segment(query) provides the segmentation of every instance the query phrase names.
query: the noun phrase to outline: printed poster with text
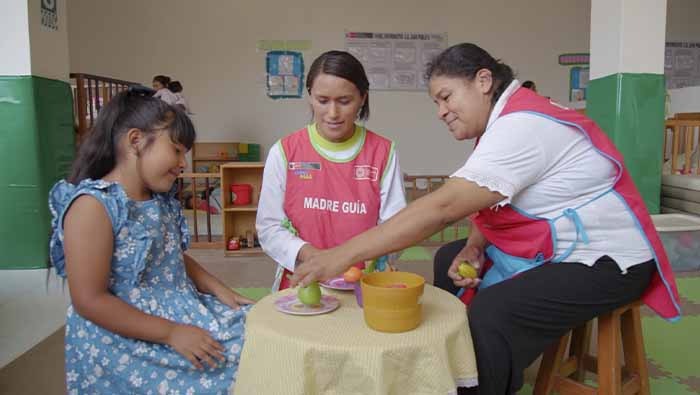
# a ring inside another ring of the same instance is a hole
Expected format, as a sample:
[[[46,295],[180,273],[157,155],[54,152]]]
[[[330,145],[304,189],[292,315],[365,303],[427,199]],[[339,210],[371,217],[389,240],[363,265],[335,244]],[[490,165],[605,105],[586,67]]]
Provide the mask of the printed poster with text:
[[[427,89],[427,82],[425,78],[426,65],[439,53],[447,47],[447,33],[383,33],[361,32],[345,32],[346,50],[357,57],[363,65],[368,76],[371,90],[416,90],[423,91]]]

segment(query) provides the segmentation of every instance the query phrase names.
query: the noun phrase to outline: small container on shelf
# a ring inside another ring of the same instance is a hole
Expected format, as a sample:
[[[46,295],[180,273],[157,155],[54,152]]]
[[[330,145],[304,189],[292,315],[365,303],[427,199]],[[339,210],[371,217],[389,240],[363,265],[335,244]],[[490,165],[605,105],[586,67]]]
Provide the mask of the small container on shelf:
[[[235,237],[231,237],[233,238],[230,238],[227,244],[227,250],[232,251],[240,250],[241,247],[239,238]]]
[[[234,205],[246,205],[251,204],[252,196],[252,186],[249,184],[231,184],[230,189],[230,193],[231,203]]]
[[[243,236],[239,236],[239,243],[241,248],[248,248],[249,246],[247,238],[246,238]]]
[[[249,230],[247,231],[246,232],[247,246],[251,248],[255,247],[255,240],[253,234],[254,234],[253,231]]]

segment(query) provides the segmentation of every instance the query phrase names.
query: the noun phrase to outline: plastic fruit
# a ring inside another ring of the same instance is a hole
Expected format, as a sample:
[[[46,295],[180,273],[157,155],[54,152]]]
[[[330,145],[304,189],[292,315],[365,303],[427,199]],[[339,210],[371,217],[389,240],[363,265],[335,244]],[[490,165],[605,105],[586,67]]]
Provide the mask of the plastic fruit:
[[[313,282],[305,287],[299,287],[297,294],[298,299],[305,305],[310,306],[319,305],[321,300],[321,290],[318,282]]]
[[[473,279],[477,277],[477,273],[475,268],[466,262],[462,262],[458,267],[458,272],[461,277],[466,278]]]
[[[344,273],[343,276],[344,280],[349,283],[353,283],[359,281],[362,275],[362,271],[358,268],[353,266]]]
[[[376,266],[377,260],[373,259],[371,260],[369,260],[365,261],[365,267],[362,271],[363,273],[368,274],[373,272],[376,270]]]

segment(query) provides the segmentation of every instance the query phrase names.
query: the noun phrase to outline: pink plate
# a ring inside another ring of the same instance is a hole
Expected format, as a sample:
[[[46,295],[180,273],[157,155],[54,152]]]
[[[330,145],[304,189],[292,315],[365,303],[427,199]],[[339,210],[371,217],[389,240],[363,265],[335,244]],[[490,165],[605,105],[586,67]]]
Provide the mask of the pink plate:
[[[354,284],[346,282],[343,277],[340,277],[329,280],[318,283],[322,286],[326,288],[338,290],[354,290]]]
[[[322,295],[320,304],[316,306],[307,306],[299,301],[296,295],[287,295],[277,299],[274,303],[276,309],[284,313],[295,315],[316,315],[330,312],[338,308],[340,304],[338,299],[329,295]]]

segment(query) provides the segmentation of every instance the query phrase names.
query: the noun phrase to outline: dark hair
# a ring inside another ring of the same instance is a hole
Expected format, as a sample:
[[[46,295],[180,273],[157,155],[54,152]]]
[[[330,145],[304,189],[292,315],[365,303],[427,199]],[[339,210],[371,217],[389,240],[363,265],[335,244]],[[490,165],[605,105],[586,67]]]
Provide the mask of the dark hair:
[[[425,76],[427,80],[435,76],[460,77],[473,80],[477,72],[482,69],[486,69],[490,71],[494,80],[494,89],[492,99],[492,103],[496,103],[503,92],[512,81],[515,76],[511,67],[497,59],[493,58],[488,52],[476,45],[471,43],[462,43],[450,47],[439,54],[428,64]]]
[[[85,140],[81,142],[76,158],[73,163],[71,173],[68,181],[75,184],[87,178],[100,179],[113,170],[117,162],[117,151],[119,139],[129,130],[133,128],[141,130],[148,137],[146,148],[154,139],[158,130],[167,129],[173,142],[184,145],[188,150],[193,146],[196,134],[193,124],[187,115],[179,109],[153,96],[155,90],[142,86],[132,86],[127,90],[116,95],[100,110],[94,125]]]
[[[314,60],[309,70],[306,85],[309,94],[317,76],[322,73],[339,77],[347,80],[353,83],[357,88],[362,96],[366,95],[365,101],[359,113],[358,118],[362,120],[367,120],[370,114],[369,101],[369,82],[363,66],[358,59],[348,52],[332,50],[324,53]]]
[[[162,86],[167,88],[171,80],[171,78],[167,76],[163,75],[156,75],[153,79],[152,81],[156,81],[160,83]]]
[[[533,90],[536,89],[534,81],[528,80],[521,84],[522,87]]]
[[[183,88],[181,83],[178,81],[171,81],[167,86],[168,89],[174,93],[177,93],[182,92]]]

